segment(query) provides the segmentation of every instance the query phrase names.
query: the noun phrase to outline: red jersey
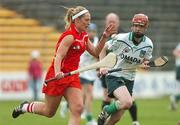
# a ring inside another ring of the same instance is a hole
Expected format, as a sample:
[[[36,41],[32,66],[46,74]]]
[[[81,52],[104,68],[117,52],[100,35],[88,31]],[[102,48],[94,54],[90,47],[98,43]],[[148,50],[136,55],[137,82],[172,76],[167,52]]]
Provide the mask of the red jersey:
[[[80,59],[81,54],[86,50],[86,44],[88,40],[88,36],[86,32],[83,32],[79,33],[76,29],[73,23],[72,23],[69,29],[67,30],[63,33],[62,34],[59,39],[57,44],[56,47],[55,55],[58,53],[56,53],[59,46],[60,45],[63,38],[68,35],[73,35],[74,39],[74,41],[70,47],[66,55],[62,61],[62,63],[58,65],[61,65],[61,71],[65,73],[70,72],[74,70],[78,69],[79,65]],[[46,78],[47,79],[51,78],[55,76],[54,71],[54,58],[53,60],[50,67],[49,68],[47,73]]]
[[[42,75],[42,65],[40,61],[36,59],[32,59],[31,61],[30,59],[28,70],[30,76],[34,79],[40,79]]]

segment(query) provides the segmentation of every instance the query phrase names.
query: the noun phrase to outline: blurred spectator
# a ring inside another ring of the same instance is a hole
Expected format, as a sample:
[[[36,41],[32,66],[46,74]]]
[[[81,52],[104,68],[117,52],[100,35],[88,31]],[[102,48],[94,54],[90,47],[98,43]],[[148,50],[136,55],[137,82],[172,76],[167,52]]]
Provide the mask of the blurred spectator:
[[[40,55],[39,51],[35,50],[31,52],[31,59],[29,63],[28,69],[29,79],[29,83],[31,88],[33,92],[33,100],[37,100],[39,99],[38,95],[40,88],[42,76],[42,65],[39,59]]]
[[[178,83],[178,87],[180,88],[180,42],[173,51],[173,54],[175,58],[175,62],[176,72],[176,79]],[[176,110],[177,108],[177,104],[180,99],[180,92],[177,92],[173,94],[170,96],[171,108],[171,110]]]
[[[113,23],[115,26],[115,30],[116,28],[117,33],[124,33],[124,31],[121,26],[120,17],[115,13],[111,13],[107,14],[107,15],[105,19],[105,26],[107,26],[111,23]],[[104,88],[104,92],[103,96],[104,94],[102,105],[102,110],[105,105],[109,105],[111,101],[111,100],[108,96],[107,87],[106,83],[105,76],[103,76],[101,77],[102,87]],[[134,97],[133,100],[133,105],[132,105],[130,109],[129,107],[129,112],[133,123],[131,124],[135,125],[139,125],[138,119],[137,116],[137,106],[134,100]]]
[[[119,33],[123,33],[124,31],[121,26],[120,17],[115,13],[110,13],[106,15],[105,20],[105,24],[106,28],[110,23],[112,23],[116,26],[114,27],[118,34]]]

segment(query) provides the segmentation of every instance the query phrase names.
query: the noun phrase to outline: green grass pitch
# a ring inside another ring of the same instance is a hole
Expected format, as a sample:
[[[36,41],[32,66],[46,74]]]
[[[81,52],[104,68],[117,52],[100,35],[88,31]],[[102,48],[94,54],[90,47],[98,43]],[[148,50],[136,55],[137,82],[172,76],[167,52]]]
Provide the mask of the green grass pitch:
[[[169,99],[167,98],[162,98],[158,99],[140,99],[136,100],[136,102],[138,106],[138,118],[141,124],[142,125],[177,125],[177,123],[180,119],[180,108],[176,111],[170,111],[168,105],[169,107]],[[56,114],[53,118],[48,118],[40,116],[33,114],[28,114],[28,113],[17,118],[18,119],[13,119],[11,116],[12,111],[14,106],[16,106],[22,101],[0,101],[0,125],[67,125],[67,117],[66,119],[62,119],[59,114],[59,108]],[[130,116],[128,111],[127,111],[120,122],[116,125],[131,125],[131,121]],[[95,100],[93,106],[93,110],[94,116],[96,119],[98,115],[100,111],[101,100]],[[85,125],[86,124],[84,120],[82,120],[81,125]]]

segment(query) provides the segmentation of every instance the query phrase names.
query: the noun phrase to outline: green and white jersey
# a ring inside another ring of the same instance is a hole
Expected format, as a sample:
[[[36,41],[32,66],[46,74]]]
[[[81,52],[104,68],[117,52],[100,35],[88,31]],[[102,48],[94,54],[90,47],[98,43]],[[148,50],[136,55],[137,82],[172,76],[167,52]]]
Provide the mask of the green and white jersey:
[[[133,42],[133,39],[132,32],[128,32],[130,33],[122,33],[118,34],[112,39],[107,42],[108,48],[108,50],[114,53],[118,56],[118,60],[117,63],[114,68],[126,68],[141,64],[145,58],[149,60],[152,56],[153,45],[151,39],[146,36],[144,36],[141,40],[141,42],[137,45],[136,46]],[[110,75],[118,77],[123,77],[129,80],[133,80],[135,79],[135,75],[136,71],[118,71],[120,72],[115,72],[108,74]]]

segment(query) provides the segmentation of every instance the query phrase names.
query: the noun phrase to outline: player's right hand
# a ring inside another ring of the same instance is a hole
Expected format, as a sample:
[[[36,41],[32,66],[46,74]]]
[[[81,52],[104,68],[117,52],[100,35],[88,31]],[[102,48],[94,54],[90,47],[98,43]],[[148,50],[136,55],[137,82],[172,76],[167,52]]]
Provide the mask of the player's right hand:
[[[62,72],[58,72],[55,76],[56,79],[59,79],[64,78],[64,73]]]

